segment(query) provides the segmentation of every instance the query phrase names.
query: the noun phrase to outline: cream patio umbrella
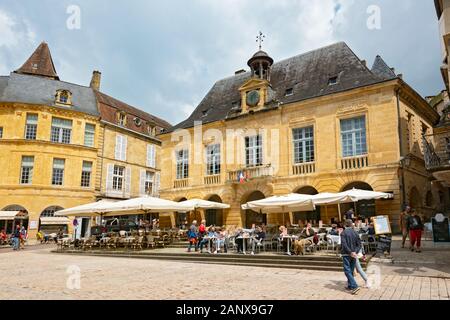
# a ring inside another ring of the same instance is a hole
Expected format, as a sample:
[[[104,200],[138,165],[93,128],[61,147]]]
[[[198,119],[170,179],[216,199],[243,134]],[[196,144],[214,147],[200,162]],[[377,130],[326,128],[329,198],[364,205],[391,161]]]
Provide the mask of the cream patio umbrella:
[[[129,215],[139,213],[149,213],[153,212],[164,213],[169,213],[177,211],[185,211],[190,209],[190,207],[177,202],[172,201],[153,197],[141,197],[117,202],[105,206],[106,216],[112,216]]]
[[[181,205],[186,206],[186,208],[189,208],[189,211],[193,211],[197,209],[229,209],[231,205],[222,203],[204,200],[198,199],[190,199],[192,200],[188,200],[178,203]]]
[[[312,199],[312,196],[308,195],[296,194],[291,194],[284,196],[275,196],[260,200],[249,202],[241,206],[243,210],[251,210],[263,213],[283,213],[295,211],[310,211],[315,210],[315,206]]]
[[[86,204],[71,208],[55,212],[55,216],[64,217],[94,217],[102,215],[108,212],[106,209],[110,204],[117,202],[112,200],[99,200],[101,201]]]

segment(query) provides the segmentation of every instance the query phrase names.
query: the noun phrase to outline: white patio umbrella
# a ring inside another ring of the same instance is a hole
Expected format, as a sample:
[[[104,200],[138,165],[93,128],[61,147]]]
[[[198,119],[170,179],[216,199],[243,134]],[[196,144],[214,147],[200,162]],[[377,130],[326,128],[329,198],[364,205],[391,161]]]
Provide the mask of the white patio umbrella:
[[[285,196],[275,196],[268,198],[260,200],[249,202],[241,206],[243,210],[251,210],[263,213],[282,213],[304,211],[311,211],[315,210],[315,206],[312,199],[311,195],[294,194],[290,194]]]
[[[394,197],[393,194],[389,193],[378,192],[365,190],[356,189],[352,189],[352,190],[347,191],[340,193],[340,194],[349,196],[353,201],[354,202],[365,200],[372,200],[387,199],[391,199]]]
[[[55,216],[62,216],[69,217],[73,216],[78,217],[82,216],[83,217],[92,217],[99,216],[106,213],[107,211],[106,209],[108,205],[110,205],[116,201],[110,200],[99,200],[101,201],[86,204],[71,208],[55,212]]]
[[[155,212],[162,213],[168,213],[178,211],[184,211],[189,210],[189,207],[173,201],[152,197],[139,197],[141,198],[136,198],[118,202],[107,205],[104,209],[106,210],[107,216],[132,215],[130,214],[147,213]]]
[[[186,208],[189,208],[189,211],[193,211],[197,209],[229,209],[231,205],[222,203],[210,201],[199,199],[190,199],[192,200],[188,200],[178,203],[181,205],[186,206]]]

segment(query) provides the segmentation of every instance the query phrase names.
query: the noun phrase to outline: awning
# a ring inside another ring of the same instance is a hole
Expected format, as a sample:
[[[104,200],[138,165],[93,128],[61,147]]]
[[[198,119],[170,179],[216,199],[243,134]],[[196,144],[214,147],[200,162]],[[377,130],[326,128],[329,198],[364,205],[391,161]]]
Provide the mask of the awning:
[[[268,198],[260,200],[249,202],[241,206],[243,210],[252,210],[257,212],[266,213],[283,213],[292,212],[307,211],[311,211],[315,210],[315,206],[312,200],[312,196],[308,195],[294,194],[290,194],[285,196],[275,196]]]
[[[40,219],[41,225],[66,225],[70,223],[71,222],[69,218],[65,217],[41,217]]]
[[[27,217],[27,215],[20,211],[0,211],[0,220],[9,220],[22,219],[26,219]]]

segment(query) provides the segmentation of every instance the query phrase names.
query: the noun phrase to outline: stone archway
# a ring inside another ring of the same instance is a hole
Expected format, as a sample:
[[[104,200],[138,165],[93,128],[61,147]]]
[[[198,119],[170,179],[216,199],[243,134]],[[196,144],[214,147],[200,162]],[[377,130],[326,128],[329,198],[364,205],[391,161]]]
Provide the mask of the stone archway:
[[[244,221],[243,225],[247,228],[249,228],[254,224],[259,225],[263,225],[261,224],[267,225],[267,215],[256,212],[252,210],[245,210],[244,215]],[[255,190],[246,196],[242,198],[241,204],[244,204],[248,202],[255,201],[263,199],[267,198],[266,197],[263,192],[259,191],[260,190]]]
[[[194,220],[201,220],[195,217],[194,214],[190,214],[189,212],[175,212],[175,227],[182,229],[183,224],[184,226],[186,221],[188,225],[189,224]],[[181,197],[174,200],[176,202],[181,202],[189,200],[185,197]]]
[[[408,200],[409,198],[409,204],[412,208],[417,210],[420,211],[422,207],[423,201],[422,202],[422,197],[419,191],[416,187],[412,187],[410,190]]]
[[[208,226],[212,225],[216,226],[220,226],[220,227],[224,225],[224,222],[223,209],[208,209],[206,210],[205,211],[205,219]],[[216,194],[209,196],[204,200],[221,203],[223,202],[220,196]]]
[[[66,224],[53,224],[55,223],[46,224],[42,223],[41,219],[40,219],[39,224],[39,230],[43,232],[48,234],[60,232],[59,231],[61,228],[65,234],[68,232],[68,227],[70,227]],[[40,215],[40,218],[46,218],[51,218],[55,216],[55,212],[62,210],[64,210],[65,209],[59,206],[50,206],[43,210]]]
[[[295,212],[293,213],[293,217],[292,219],[294,224],[304,225],[308,222],[312,222],[316,226],[321,219],[320,208],[320,206],[316,206],[316,210],[315,211],[303,212]],[[312,186],[302,186],[304,187],[297,188],[295,192],[294,193],[310,195],[315,195],[319,193],[317,189]]]
[[[28,229],[28,225],[29,219],[28,214],[28,210],[22,206],[18,205],[9,205],[2,209],[1,211],[16,211],[20,212],[18,216],[13,220],[0,220],[0,230],[5,230],[7,234],[9,234],[13,232],[14,228],[17,224],[21,224],[23,226]]]
[[[346,204],[341,204],[341,211],[343,216],[349,209],[356,209],[355,214],[362,220],[370,218],[376,216],[376,204],[375,200],[368,200],[366,201],[360,201],[356,203]],[[354,189],[357,189],[370,191],[374,191],[371,185],[365,182],[361,181],[355,181],[349,183],[342,188],[341,191],[346,191]]]

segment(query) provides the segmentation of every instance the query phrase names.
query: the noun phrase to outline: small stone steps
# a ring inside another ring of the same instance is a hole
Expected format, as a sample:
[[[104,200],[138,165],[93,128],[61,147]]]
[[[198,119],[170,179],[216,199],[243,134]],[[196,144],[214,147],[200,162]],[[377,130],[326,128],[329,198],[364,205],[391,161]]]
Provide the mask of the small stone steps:
[[[342,271],[342,262],[340,258],[336,256],[313,255],[301,256],[290,256],[271,254],[243,255],[233,254],[200,254],[195,252],[191,253],[164,252],[165,248],[149,251],[92,251],[83,252],[77,251],[54,252],[62,254],[110,257],[123,258],[127,258],[174,261],[189,263],[215,264],[226,265],[274,268],[300,269],[324,271]]]

